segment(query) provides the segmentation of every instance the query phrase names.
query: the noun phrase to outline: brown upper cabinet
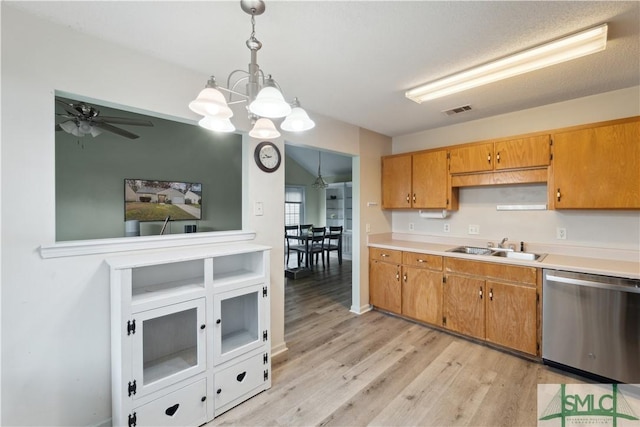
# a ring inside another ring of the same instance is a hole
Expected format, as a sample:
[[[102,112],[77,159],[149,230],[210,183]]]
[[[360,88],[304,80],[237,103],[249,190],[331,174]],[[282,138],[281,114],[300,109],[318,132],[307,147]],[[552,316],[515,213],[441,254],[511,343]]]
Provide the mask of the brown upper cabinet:
[[[545,134],[536,136],[485,143],[474,144],[450,149],[450,164],[449,173],[456,174],[482,172],[487,172],[499,170],[517,169],[548,166],[550,162],[550,136]]]
[[[640,209],[640,118],[618,120],[553,134],[553,170],[552,179],[549,183],[549,198],[555,209]]]
[[[388,156],[382,158],[382,207],[386,209],[410,208],[425,209],[457,209],[457,197],[452,192],[448,181],[449,175],[447,169],[447,150],[434,150],[409,154]]]

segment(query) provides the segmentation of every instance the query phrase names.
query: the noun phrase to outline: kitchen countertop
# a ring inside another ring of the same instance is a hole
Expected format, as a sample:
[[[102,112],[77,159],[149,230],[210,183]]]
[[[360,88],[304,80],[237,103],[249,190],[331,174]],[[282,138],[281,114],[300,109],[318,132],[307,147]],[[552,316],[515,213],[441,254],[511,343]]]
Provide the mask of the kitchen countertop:
[[[595,256],[599,252],[610,252],[606,250],[593,249],[591,255],[587,249],[578,252],[582,255],[586,252],[590,256],[577,256],[550,252],[548,247],[528,247],[526,252],[543,253],[548,254],[540,261],[534,261],[511,259],[500,257],[447,252],[447,250],[469,243],[457,243],[453,238],[449,244],[446,239],[435,237],[424,236],[417,240],[413,238],[405,240],[402,236],[396,236],[391,233],[386,233],[382,235],[370,235],[368,246],[396,250],[415,252],[480,261],[528,266],[539,268],[553,269],[636,279],[640,279],[640,258],[631,250],[631,254],[625,253],[624,259],[602,258]],[[484,245],[474,244],[477,246],[486,247],[486,242]],[[634,257],[638,261],[633,261]],[[547,249],[543,251],[538,249]]]

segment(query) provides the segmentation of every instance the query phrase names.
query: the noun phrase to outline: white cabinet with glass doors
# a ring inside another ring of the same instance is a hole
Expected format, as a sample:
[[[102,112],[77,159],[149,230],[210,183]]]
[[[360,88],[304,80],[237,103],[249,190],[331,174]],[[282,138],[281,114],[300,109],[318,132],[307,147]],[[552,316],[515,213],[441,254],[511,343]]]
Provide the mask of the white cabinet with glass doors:
[[[256,394],[270,387],[269,286],[269,248],[252,244],[231,244],[195,248],[166,250],[109,259],[111,280],[112,354],[112,409],[114,426],[198,426]]]

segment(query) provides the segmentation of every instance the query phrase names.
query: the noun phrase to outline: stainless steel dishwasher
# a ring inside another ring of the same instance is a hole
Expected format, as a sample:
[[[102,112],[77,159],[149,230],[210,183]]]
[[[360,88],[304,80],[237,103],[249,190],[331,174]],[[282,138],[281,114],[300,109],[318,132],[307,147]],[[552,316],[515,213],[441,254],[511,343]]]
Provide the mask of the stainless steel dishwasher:
[[[640,280],[636,280],[544,269],[543,274],[543,308],[542,357],[545,364],[624,383],[640,383]]]

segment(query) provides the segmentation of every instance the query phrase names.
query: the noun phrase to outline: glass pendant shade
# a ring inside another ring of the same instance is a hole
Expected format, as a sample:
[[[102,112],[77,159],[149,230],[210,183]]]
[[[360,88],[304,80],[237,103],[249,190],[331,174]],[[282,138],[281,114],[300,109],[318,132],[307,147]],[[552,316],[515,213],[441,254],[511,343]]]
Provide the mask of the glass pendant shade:
[[[59,124],[60,128],[61,128],[66,132],[71,134],[75,134],[73,133],[76,132],[75,136],[79,136],[77,134],[77,130],[78,128],[76,124],[73,120],[69,120]]]
[[[205,116],[213,116],[222,119],[227,119],[233,116],[233,112],[228,106],[224,96],[218,89],[207,87],[200,92],[195,100],[189,104],[189,108],[196,113]]]
[[[257,139],[272,139],[276,138],[280,136],[280,134],[275,127],[272,121],[268,119],[264,118],[259,118],[256,122],[253,128],[249,133],[250,136]]]
[[[222,118],[207,116],[205,116],[198,122],[199,126],[209,130],[220,132],[231,132],[235,131],[235,127],[229,119],[230,118]]]
[[[309,117],[305,110],[300,107],[294,107],[291,112],[281,124],[281,128],[286,131],[295,132],[305,131],[311,129],[315,127],[315,123]]]
[[[59,125],[64,131],[73,135],[77,137],[82,137],[87,134],[91,134],[91,136],[95,137],[101,134],[102,130],[98,128],[91,123],[87,121],[82,120],[77,123],[73,120],[69,120],[64,122]]]
[[[291,106],[285,101],[283,96],[277,88],[272,86],[265,86],[258,94],[253,102],[249,106],[249,110],[254,114],[262,117],[275,118],[279,118],[284,117],[291,113]]]

